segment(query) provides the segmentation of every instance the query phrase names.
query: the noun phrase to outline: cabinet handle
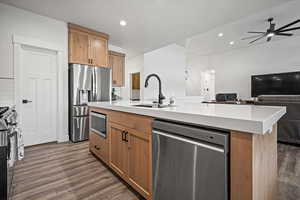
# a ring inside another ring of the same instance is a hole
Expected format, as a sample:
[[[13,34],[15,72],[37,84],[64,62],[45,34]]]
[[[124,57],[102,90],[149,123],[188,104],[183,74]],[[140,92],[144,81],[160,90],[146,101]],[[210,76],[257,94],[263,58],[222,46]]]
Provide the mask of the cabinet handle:
[[[99,151],[100,150],[100,146],[99,148],[96,144],[95,147],[94,145],[95,149]]]
[[[128,143],[127,134],[128,136],[128,131],[125,131],[125,136],[124,141]]]
[[[124,137],[125,135],[125,133],[124,135],[125,131],[122,131],[122,141],[125,141]]]

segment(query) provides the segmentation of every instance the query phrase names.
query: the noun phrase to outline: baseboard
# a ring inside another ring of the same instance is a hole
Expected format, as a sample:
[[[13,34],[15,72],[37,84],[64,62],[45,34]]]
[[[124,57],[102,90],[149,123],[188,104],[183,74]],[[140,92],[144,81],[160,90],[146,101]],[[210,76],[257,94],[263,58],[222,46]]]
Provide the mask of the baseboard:
[[[69,135],[67,134],[60,136],[59,140],[58,138],[58,143],[67,142],[69,141]]]

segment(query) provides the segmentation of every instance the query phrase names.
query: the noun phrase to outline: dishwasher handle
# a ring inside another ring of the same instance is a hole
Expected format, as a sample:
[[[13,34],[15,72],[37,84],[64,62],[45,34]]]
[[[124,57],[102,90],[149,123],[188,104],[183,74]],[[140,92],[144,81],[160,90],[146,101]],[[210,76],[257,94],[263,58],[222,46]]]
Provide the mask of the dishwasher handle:
[[[155,130],[153,130],[153,133],[156,134],[171,138],[177,140],[188,143],[198,146],[200,146],[204,148],[219,152],[224,153],[225,153],[225,150],[222,148],[210,145],[205,143],[201,143],[200,141],[197,141],[182,137],[178,136],[163,132]]]

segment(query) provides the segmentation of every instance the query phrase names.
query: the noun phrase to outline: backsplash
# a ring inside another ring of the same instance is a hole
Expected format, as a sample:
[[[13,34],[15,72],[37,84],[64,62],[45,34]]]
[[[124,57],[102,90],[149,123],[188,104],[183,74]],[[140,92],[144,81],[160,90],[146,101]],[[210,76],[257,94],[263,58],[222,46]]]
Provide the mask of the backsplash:
[[[3,102],[13,102],[14,100],[14,80],[12,79],[1,79],[0,77],[0,101]]]

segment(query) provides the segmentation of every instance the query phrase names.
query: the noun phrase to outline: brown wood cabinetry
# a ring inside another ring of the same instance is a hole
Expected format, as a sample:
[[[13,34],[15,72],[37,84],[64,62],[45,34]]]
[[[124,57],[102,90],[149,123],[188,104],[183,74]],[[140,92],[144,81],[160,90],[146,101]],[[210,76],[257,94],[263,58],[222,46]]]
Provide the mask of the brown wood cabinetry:
[[[109,66],[112,70],[112,82],[113,86],[124,86],[125,67],[125,54],[120,53],[112,51],[109,51]]]
[[[153,118],[134,114],[95,108],[90,108],[90,111],[95,111],[101,113],[106,114],[108,123],[107,128],[108,137],[105,139],[91,131],[90,136],[90,151],[94,153],[99,158],[105,162],[105,163],[138,192],[148,200],[152,199],[152,139],[151,135]]]
[[[128,183],[142,195],[147,199],[152,199],[152,154],[151,131],[152,118],[133,114],[111,111],[109,115],[109,126],[110,142],[109,147],[110,151],[109,162],[110,167],[124,179]]]
[[[128,137],[128,153],[129,165],[128,176],[130,183],[136,187],[139,192],[145,196],[151,196],[150,190],[151,191],[152,190],[151,181],[151,177],[152,163],[150,159],[148,158],[151,158],[151,138],[149,134],[147,134],[140,132],[129,132]]]
[[[74,30],[70,30],[69,33],[69,62],[72,63],[89,64],[89,37],[86,33]]]
[[[140,90],[140,72],[132,74],[132,89],[135,90]]]
[[[69,24],[69,63],[86,64],[96,66],[108,67],[108,35],[103,33],[102,33],[73,24]]]
[[[152,164],[151,159],[151,134],[147,133],[114,123],[110,123],[110,163],[111,168],[116,172],[126,181],[142,195],[147,199],[151,199],[152,181],[152,176],[151,169]]]
[[[109,127],[110,133],[110,165],[118,174],[124,178],[125,178],[128,172],[128,146],[126,141],[124,141],[124,129],[116,124],[110,123]]]
[[[108,164],[109,159],[108,150],[108,144],[107,139],[100,136],[95,133],[91,132],[90,133],[90,140],[89,147],[91,152],[92,152],[99,158],[103,161]]]

